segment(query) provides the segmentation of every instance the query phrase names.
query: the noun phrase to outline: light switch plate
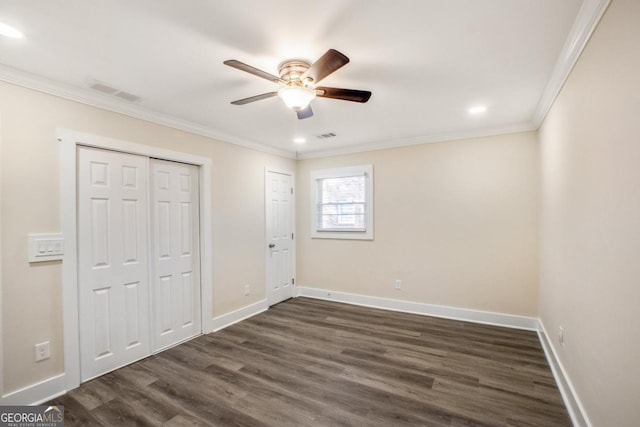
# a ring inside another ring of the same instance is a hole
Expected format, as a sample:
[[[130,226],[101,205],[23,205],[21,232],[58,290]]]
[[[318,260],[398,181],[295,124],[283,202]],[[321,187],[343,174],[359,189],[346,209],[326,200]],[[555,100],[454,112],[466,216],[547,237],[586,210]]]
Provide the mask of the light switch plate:
[[[61,233],[52,233],[48,234],[28,234],[28,262],[42,262],[47,261],[62,260],[64,253],[64,239]]]

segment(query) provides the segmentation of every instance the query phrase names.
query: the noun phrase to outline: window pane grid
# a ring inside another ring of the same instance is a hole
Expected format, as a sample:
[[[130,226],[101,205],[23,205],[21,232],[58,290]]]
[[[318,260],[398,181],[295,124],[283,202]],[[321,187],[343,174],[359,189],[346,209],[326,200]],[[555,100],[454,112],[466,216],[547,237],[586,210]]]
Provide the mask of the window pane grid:
[[[318,231],[366,231],[365,176],[363,175],[318,179],[317,186],[317,197],[316,214]]]
[[[339,168],[311,171],[311,238],[346,239],[373,240],[373,165],[360,165]]]

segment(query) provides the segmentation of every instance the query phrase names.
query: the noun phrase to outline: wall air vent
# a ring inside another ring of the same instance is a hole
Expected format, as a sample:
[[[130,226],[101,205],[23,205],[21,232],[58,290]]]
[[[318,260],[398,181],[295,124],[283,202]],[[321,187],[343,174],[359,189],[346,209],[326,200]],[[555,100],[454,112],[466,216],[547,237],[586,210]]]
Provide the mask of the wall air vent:
[[[334,137],[338,136],[336,134],[332,132],[327,132],[329,133],[325,133],[315,136],[319,139],[325,139]]]
[[[138,96],[125,91],[123,91],[103,82],[92,80],[88,82],[90,88],[103,93],[121,98],[130,102],[134,102],[142,99]]]

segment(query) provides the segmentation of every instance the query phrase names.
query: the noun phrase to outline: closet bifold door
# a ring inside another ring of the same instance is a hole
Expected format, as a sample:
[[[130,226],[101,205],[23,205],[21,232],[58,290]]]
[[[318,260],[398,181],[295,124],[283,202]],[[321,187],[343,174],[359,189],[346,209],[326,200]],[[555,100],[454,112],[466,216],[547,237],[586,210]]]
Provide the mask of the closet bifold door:
[[[148,161],[145,157],[85,147],[78,147],[78,191],[77,198],[78,220],[78,269],[81,378],[85,381],[145,357],[151,353],[148,272],[148,201],[147,197]]]
[[[151,284],[153,328],[152,333],[153,351],[156,352],[186,340],[201,333],[200,275],[199,175],[197,166],[155,159],[150,159],[151,241]]]

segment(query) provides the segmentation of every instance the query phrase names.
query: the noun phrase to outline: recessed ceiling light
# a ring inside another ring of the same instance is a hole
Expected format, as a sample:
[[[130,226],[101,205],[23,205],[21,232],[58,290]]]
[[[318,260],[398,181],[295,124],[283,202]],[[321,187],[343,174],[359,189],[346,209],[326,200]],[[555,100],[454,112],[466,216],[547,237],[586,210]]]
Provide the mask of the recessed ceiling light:
[[[0,22],[0,35],[11,38],[18,39],[23,38],[24,34],[16,28],[4,23]]]
[[[306,142],[306,139],[302,137],[297,137],[293,139],[293,141],[294,143],[301,144]]]
[[[477,105],[479,106],[475,106],[468,109],[468,113],[473,115],[485,113],[487,111],[487,107],[483,105]]]

